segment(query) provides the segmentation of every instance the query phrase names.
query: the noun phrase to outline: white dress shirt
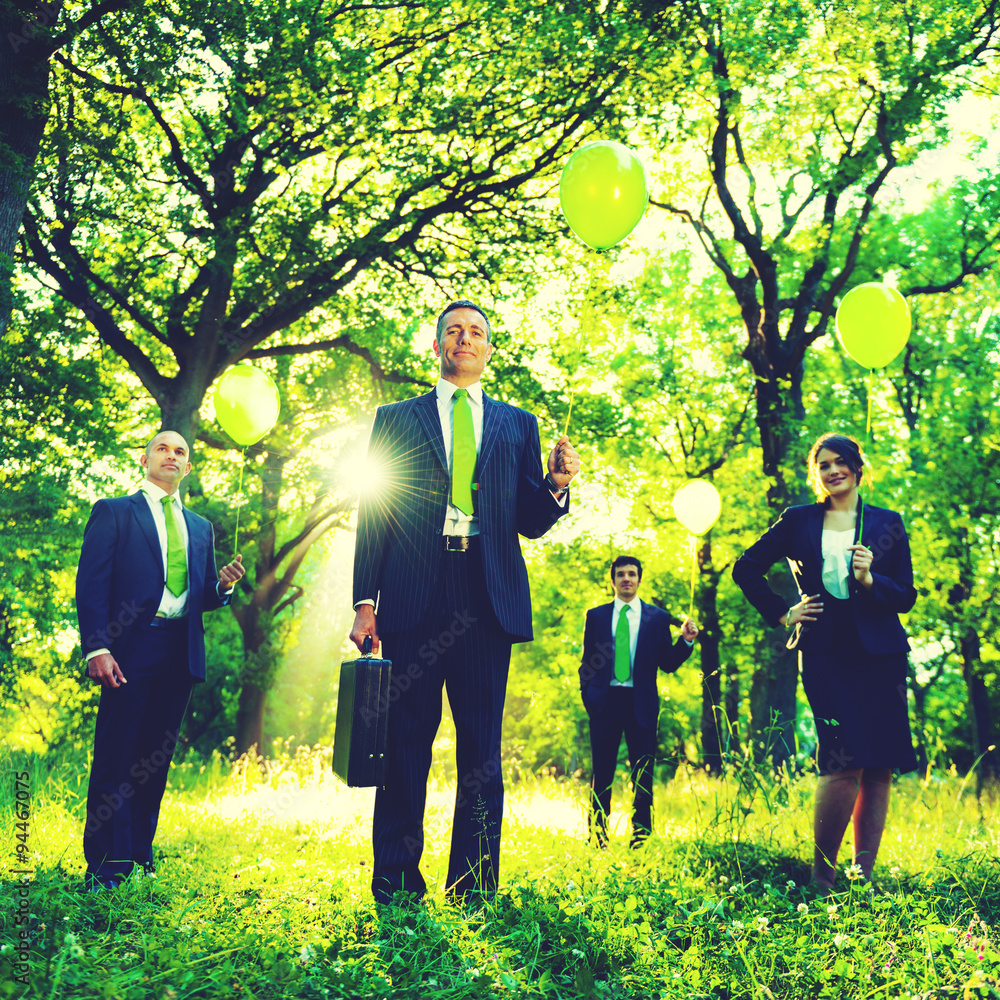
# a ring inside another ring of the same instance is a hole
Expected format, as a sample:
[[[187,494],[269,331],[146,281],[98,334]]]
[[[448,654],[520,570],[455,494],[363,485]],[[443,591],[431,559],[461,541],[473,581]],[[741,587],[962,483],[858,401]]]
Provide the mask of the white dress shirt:
[[[853,544],[854,528],[839,531],[824,528],[822,532],[822,554],[823,558],[822,579],[825,588],[830,595],[839,599],[849,599],[848,573],[854,554],[846,550]]]
[[[629,678],[625,681],[618,681],[613,675],[609,685],[619,687],[633,687],[633,673],[632,666],[634,662],[641,615],[642,602],[635,596],[631,602],[625,602],[616,596],[613,603],[611,627],[612,641],[616,639],[618,622],[623,608],[627,605],[629,609],[627,618],[629,630],[629,653],[630,667]]]

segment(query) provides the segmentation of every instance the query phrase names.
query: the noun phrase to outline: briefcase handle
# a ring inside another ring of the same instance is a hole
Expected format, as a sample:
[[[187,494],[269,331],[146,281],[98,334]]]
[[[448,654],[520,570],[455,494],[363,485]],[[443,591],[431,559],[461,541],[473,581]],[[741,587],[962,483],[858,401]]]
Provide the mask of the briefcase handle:
[[[363,656],[370,657],[372,653],[372,635],[366,635],[364,639],[362,653]]]

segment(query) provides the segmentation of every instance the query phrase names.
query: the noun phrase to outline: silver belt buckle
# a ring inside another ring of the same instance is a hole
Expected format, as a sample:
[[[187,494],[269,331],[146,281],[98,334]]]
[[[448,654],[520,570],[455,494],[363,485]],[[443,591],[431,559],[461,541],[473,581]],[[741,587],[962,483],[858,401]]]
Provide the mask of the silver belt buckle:
[[[445,550],[449,552],[467,552],[470,546],[470,540],[469,536],[450,535],[445,535]]]

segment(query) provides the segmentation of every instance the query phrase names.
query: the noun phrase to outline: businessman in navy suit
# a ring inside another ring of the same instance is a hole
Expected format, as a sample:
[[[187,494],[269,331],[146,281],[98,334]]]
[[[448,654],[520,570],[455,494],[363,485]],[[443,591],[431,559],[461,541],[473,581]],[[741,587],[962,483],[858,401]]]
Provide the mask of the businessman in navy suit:
[[[433,739],[439,725],[445,684],[456,728],[458,784],[446,888],[450,896],[468,901],[491,897],[497,887],[503,800],[500,750],[502,717],[511,645],[532,639],[529,582],[517,535],[540,537],[568,510],[568,486],[580,467],[578,456],[564,435],[552,450],[543,475],[537,419],[523,410],[486,396],[478,382],[492,352],[490,323],[478,305],[463,299],[447,306],[439,318],[434,346],[441,374],[433,392],[377,409],[370,440],[369,460],[379,471],[379,485],[361,500],[354,569],[355,620],[350,636],[360,649],[368,635],[376,649],[383,639],[394,677],[389,707],[386,785],[377,790],[373,823],[373,895],[385,903],[401,890],[421,897],[427,888],[419,867],[424,844],[423,818]]]
[[[662,609],[642,602],[636,597],[643,573],[640,560],[625,554],[614,559],[610,572],[615,595],[614,601],[591,609],[586,614],[583,655],[579,672],[582,698],[589,717],[592,757],[592,784],[590,832],[600,846],[607,846],[607,816],[610,811],[612,786],[623,733],[627,744],[634,792],[632,847],[639,846],[652,831],[652,768],[656,750],[656,730],[659,701],[656,682],[657,669],[673,673],[689,656],[698,630],[691,618],[684,621],[678,641],[673,643],[668,615]]]
[[[216,573],[212,524],[182,506],[177,489],[191,469],[188,446],[181,434],[168,430],[157,433],[139,459],[146,475],[140,491],[130,495],[96,502],[85,530],[75,587],[82,648],[90,678],[102,685],[88,794],[84,842],[88,889],[113,888],[137,867],[153,870],[152,845],[169,766],[193,683],[206,677],[203,612],[227,604],[232,588],[244,573],[240,556]]]

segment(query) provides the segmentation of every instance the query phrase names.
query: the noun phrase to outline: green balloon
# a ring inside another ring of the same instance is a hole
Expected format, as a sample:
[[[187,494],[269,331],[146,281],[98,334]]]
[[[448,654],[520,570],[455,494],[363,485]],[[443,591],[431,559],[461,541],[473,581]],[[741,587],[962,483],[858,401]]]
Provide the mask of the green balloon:
[[[560,201],[563,213],[573,232],[592,249],[599,250],[611,248],[626,238],[642,218],[648,199],[646,177],[642,163],[631,149],[620,143],[612,141],[598,141],[583,146],[573,154],[564,166],[560,180]]]
[[[871,282],[856,286],[845,295],[836,313],[836,330],[842,345],[850,357],[863,367],[873,369],[885,367],[898,355],[908,341],[911,327],[910,313],[905,300],[895,288],[881,283]]]
[[[280,412],[280,399],[277,387],[266,373],[250,365],[238,365],[225,372],[218,382],[214,394],[214,402],[217,421],[235,442],[244,447],[256,443],[274,426]]]

